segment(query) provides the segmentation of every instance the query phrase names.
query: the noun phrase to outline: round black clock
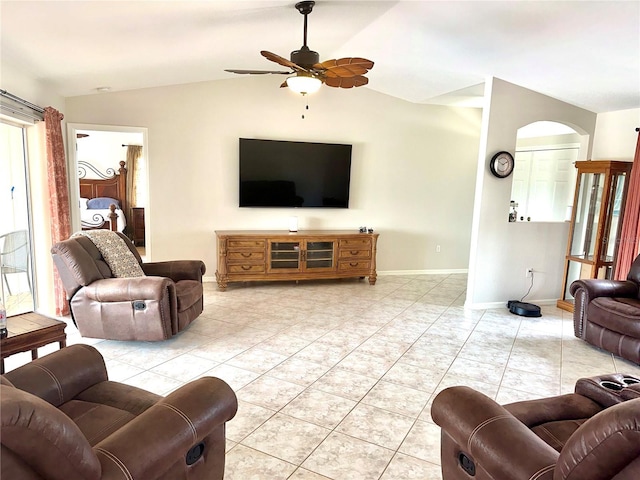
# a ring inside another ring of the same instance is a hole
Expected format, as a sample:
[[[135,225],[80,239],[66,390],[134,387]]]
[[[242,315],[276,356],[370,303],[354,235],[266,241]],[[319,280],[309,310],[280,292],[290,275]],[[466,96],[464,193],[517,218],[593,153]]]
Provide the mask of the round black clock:
[[[492,158],[490,162],[490,170],[493,175],[499,178],[505,178],[509,176],[513,171],[515,165],[513,156],[508,152],[502,151],[495,154]]]

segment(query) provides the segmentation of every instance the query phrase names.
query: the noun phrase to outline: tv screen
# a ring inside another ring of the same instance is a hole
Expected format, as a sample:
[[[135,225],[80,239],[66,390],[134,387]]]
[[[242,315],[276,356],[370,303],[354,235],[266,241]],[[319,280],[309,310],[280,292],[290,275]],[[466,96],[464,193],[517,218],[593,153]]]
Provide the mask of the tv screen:
[[[345,144],[336,144],[253,139],[239,138],[239,207],[303,207],[348,208],[349,197],[351,154],[352,146]]]

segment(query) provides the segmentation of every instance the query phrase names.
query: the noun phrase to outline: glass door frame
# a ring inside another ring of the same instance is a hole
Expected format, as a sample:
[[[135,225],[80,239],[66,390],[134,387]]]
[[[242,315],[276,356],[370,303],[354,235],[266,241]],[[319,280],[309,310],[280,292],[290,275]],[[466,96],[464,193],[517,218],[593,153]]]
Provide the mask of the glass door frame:
[[[37,307],[37,284],[35,272],[35,254],[33,238],[33,221],[30,177],[27,132],[27,128],[32,124],[24,124],[19,122],[15,122],[2,118],[1,123],[11,128],[16,128],[20,129],[21,142],[22,153],[20,182],[24,181],[24,209],[26,214],[27,244],[27,282],[29,286],[31,300],[27,306],[27,302],[19,301],[18,305],[8,302],[5,290],[5,282],[4,278],[0,278],[0,296],[7,311],[7,317],[35,311]],[[11,181],[17,180],[12,177]],[[13,198],[13,188],[12,190],[12,200]],[[14,231],[16,225],[14,221]]]

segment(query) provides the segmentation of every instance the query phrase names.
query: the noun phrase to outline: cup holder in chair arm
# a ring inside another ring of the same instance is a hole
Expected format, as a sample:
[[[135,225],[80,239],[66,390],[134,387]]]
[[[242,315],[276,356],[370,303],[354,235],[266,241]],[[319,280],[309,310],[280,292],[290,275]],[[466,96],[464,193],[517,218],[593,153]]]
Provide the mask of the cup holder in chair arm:
[[[631,398],[635,398],[633,392],[628,396],[624,390],[632,388],[640,393],[640,388],[636,387],[640,384],[640,379],[630,375],[616,373],[580,379],[576,382],[575,392],[591,399],[606,408],[614,405]]]

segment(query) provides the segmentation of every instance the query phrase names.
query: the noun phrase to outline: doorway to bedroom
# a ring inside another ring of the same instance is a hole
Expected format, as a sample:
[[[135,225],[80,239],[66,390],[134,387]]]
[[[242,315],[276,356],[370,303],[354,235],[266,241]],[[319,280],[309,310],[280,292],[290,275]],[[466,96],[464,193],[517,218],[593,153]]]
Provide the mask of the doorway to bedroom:
[[[145,261],[149,258],[150,248],[147,225],[149,217],[148,198],[148,161],[146,143],[146,129],[133,127],[122,127],[76,124],[68,124],[69,145],[75,145],[70,150],[70,164],[75,167],[69,176],[73,178],[71,184],[77,186],[71,194],[72,205],[78,205],[76,218],[72,220],[74,231],[96,229],[109,229],[122,232],[130,238]]]

